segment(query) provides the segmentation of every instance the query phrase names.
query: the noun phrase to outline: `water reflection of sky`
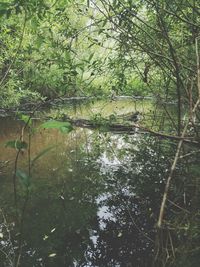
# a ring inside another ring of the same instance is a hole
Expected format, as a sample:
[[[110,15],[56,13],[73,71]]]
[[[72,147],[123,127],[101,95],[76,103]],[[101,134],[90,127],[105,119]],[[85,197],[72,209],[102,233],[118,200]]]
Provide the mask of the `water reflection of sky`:
[[[152,255],[152,246],[151,239],[154,239],[154,228],[164,183],[169,169],[171,150],[173,155],[174,147],[167,142],[136,133],[132,136],[127,136],[99,133],[89,130],[78,129],[66,136],[54,130],[40,131],[33,135],[32,139],[33,143],[31,153],[35,156],[45,147],[53,144],[57,144],[56,148],[39,160],[33,170],[33,186],[26,219],[24,254],[25,267],[31,258],[31,265],[54,267],[61,266],[66,259],[70,261],[69,266],[101,266],[124,267],[134,260],[139,267],[147,267]],[[11,177],[12,177],[14,155],[13,151],[2,146],[0,160],[12,160],[8,169],[1,174],[1,202],[11,219],[13,206]],[[1,144],[13,139],[20,133],[21,123],[8,119],[3,119],[1,126]],[[27,158],[25,153],[20,159],[20,168],[27,170]],[[22,202],[24,192],[20,186],[19,196]],[[54,259],[50,259],[48,255],[53,252],[57,253]],[[7,240],[1,240],[1,246],[6,244]],[[49,237],[44,241],[43,237],[49,233]],[[55,232],[51,233],[52,228],[56,228]]]
[[[123,239],[127,234],[125,230],[126,226],[131,229],[133,224],[129,214],[130,211],[134,216],[140,216],[141,210],[139,203],[135,203],[136,195],[132,187],[129,183],[130,177],[126,177],[132,170],[133,165],[132,160],[139,151],[140,141],[140,135],[136,135],[126,139],[119,135],[99,135],[100,145],[103,149],[97,153],[94,145],[97,136],[91,131],[78,130],[67,137],[55,131],[48,131],[36,134],[33,140],[36,145],[32,147],[32,153],[39,151],[43,144],[48,145],[54,142],[59,144],[54,151],[51,152],[38,162],[34,175],[36,176],[41,175],[42,179],[38,179],[38,183],[34,182],[35,193],[40,199],[38,207],[34,202],[30,203],[32,209],[36,209],[34,216],[37,212],[38,227],[44,228],[43,217],[45,212],[46,220],[52,212],[58,217],[53,226],[48,226],[49,222],[45,222],[46,226],[51,229],[56,224],[58,230],[63,218],[55,214],[60,208],[59,203],[53,196],[59,195],[68,215],[72,219],[69,229],[73,229],[73,224],[78,225],[74,231],[63,229],[66,234],[81,238],[82,228],[81,224],[86,225],[89,237],[93,244],[93,251],[90,252],[91,248],[87,249],[87,253],[91,258],[101,249],[101,242],[109,243],[116,239],[119,247],[114,248],[115,254],[120,253],[120,239],[124,240],[124,247],[127,241]],[[29,236],[28,244],[30,244],[25,253],[28,257],[37,258],[36,262],[43,262],[44,255],[38,255],[37,248],[31,248],[32,238],[33,237]],[[89,205],[97,208],[91,211],[91,217],[94,217],[97,225],[90,224],[87,215],[88,209],[91,209]],[[134,174],[138,173],[140,168],[142,169],[143,164],[138,164],[136,159]],[[75,222],[85,215],[89,222]],[[94,266],[88,258],[84,266]],[[137,222],[140,231],[145,231],[144,226]],[[119,260],[112,259],[114,266],[123,266],[116,262]],[[129,256],[135,253],[129,248],[127,252]],[[35,217],[28,218],[30,226],[32,224],[31,220],[36,218]],[[79,262],[74,260],[74,266],[79,266]],[[95,184],[91,179],[96,178],[96,189]],[[90,197],[93,193],[89,188],[90,186],[94,192],[94,196]],[[56,201],[56,209],[51,210]],[[22,163],[21,167],[25,166],[26,161]],[[38,248],[43,244],[37,243]],[[11,130],[10,137],[14,136]],[[59,190],[60,186],[62,189],[62,194]],[[37,228],[34,233],[38,235]],[[76,215],[76,209],[80,214]],[[109,230],[112,224],[113,230]],[[65,242],[73,242],[71,239]],[[91,173],[95,177],[90,177]],[[148,244],[145,240],[143,244]],[[63,239],[62,234],[59,238]],[[134,153],[130,152],[131,148]],[[121,213],[125,215],[121,217]],[[33,196],[33,202],[35,197]],[[43,237],[46,231],[46,228]]]

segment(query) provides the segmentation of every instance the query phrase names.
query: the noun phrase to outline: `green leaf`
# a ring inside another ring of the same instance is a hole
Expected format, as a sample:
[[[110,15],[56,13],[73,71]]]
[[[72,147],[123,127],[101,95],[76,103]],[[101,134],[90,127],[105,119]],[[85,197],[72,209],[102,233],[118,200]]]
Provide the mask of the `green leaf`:
[[[89,56],[88,61],[90,62],[94,55],[94,53],[93,53]]]
[[[20,119],[26,124],[28,124],[30,126],[32,123],[31,117],[27,115],[21,114],[19,114]]]
[[[25,149],[29,148],[28,147],[28,145],[25,141],[15,140],[11,140],[7,142],[6,141],[5,147],[8,147],[20,150]]]
[[[24,186],[28,188],[30,185],[30,176],[28,175],[24,172],[20,170],[17,170],[16,174],[17,176],[20,180]]]
[[[39,36],[36,41],[36,44],[37,48],[40,48],[43,43],[45,42],[45,38],[40,36]]]
[[[104,19],[102,27],[104,27],[106,25],[107,21],[107,19]]]
[[[72,131],[73,129],[72,125],[68,122],[63,122],[52,120],[50,121],[48,121],[44,123],[41,126],[40,124],[40,128],[49,129],[57,129],[61,131],[63,133],[68,133]]]

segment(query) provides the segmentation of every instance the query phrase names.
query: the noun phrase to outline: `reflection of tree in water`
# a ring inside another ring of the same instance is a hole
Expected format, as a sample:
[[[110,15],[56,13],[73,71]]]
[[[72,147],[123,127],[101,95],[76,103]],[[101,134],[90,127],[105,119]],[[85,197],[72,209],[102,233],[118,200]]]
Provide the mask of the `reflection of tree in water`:
[[[97,234],[97,238],[96,245],[92,252],[92,263],[96,266],[117,266],[118,263],[121,266],[148,266],[152,256],[153,240],[150,239],[153,237],[153,221],[147,217],[146,211],[148,212],[146,203],[134,197],[129,197],[119,193],[119,195],[107,199],[104,203],[108,208],[109,212],[112,214],[111,218],[101,219],[99,223],[99,228],[95,229]]]
[[[47,185],[47,180],[38,178],[34,186],[25,221],[23,253],[22,258],[22,266],[45,266],[52,267],[63,266],[122,267],[150,267],[155,253],[155,229],[166,177],[170,166],[171,155],[174,155],[175,146],[166,141],[160,141],[147,137],[142,139],[133,137],[124,139],[117,138],[108,142],[99,137],[99,144],[94,145],[92,140],[86,154],[84,150],[76,154],[76,162],[72,156],[72,161],[67,161],[66,166],[51,174],[46,174],[52,179]],[[176,172],[176,180],[173,184],[170,195],[172,200],[176,199],[176,203],[182,205],[180,200],[183,189],[184,165],[178,164]],[[173,216],[172,212],[181,212],[177,207],[167,206],[165,218],[170,220]],[[60,160],[65,162],[66,154],[62,154]],[[175,247],[178,239],[172,237]],[[50,254],[57,254],[51,258]],[[186,242],[187,238],[181,240]],[[173,229],[172,234],[176,234]],[[54,227],[55,231],[51,232]]]
[[[162,195],[164,184],[170,164],[168,160],[173,152],[173,147],[165,141],[157,142],[152,138],[145,138],[140,140],[136,139],[130,140],[130,145],[117,147],[115,142],[114,147],[110,141],[111,146],[97,152],[92,149],[85,162],[79,162],[78,169],[67,182],[63,192],[63,205],[64,211],[60,211],[58,218],[62,218],[63,227],[59,221],[59,231],[57,240],[53,245],[54,249],[57,253],[56,264],[64,262],[67,266],[73,266],[74,262],[77,262],[78,266],[86,266],[90,263],[93,266],[131,266],[144,267],[149,266],[153,260],[154,256],[155,225],[157,221]],[[51,261],[48,258],[47,262],[50,266]],[[106,162],[106,168],[101,166]],[[103,148],[103,143],[99,145]]]
[[[67,165],[67,169],[63,168],[56,174],[61,182],[49,186],[37,183],[37,190],[32,198],[29,216],[27,216],[26,234],[27,246],[24,250],[28,251],[30,247],[35,248],[36,253],[32,256],[32,261],[37,262],[39,258],[48,266],[77,266],[101,266],[133,266],[144,267],[149,265],[153,258],[154,238],[155,233],[154,229],[161,197],[160,189],[168,166],[164,153],[168,153],[166,147],[157,145],[153,139],[134,140],[128,145],[117,147],[115,142],[114,147],[112,142],[102,150],[96,150],[96,146],[91,146],[89,155],[83,152],[79,154],[76,162],[72,160],[71,166]],[[107,168],[102,169],[102,153],[108,155]],[[30,264],[27,255],[23,255],[22,262]],[[37,222],[31,221],[35,215],[37,209]],[[73,169],[69,176],[65,176],[69,168]],[[57,253],[53,259],[47,256],[52,253]],[[30,228],[34,230],[34,236],[30,232]],[[52,228],[56,228],[55,232],[51,233]],[[48,239],[42,240],[46,234]],[[116,156],[113,162],[113,152]],[[112,162],[110,165],[109,156]]]
[[[198,194],[194,195],[195,184],[191,187],[192,179],[191,165],[184,161],[179,161],[176,168],[165,213],[165,227],[163,230],[159,251],[155,250],[156,231],[155,226],[157,222],[161,201],[165,183],[171,164],[171,160],[175,153],[176,145],[165,140],[157,141],[153,138],[146,137],[138,140],[133,138],[130,147],[112,151],[122,163],[117,166],[116,165],[106,169],[104,182],[108,192],[107,196],[99,203],[107,210],[109,215],[104,218],[99,218],[99,225],[96,236],[97,238],[92,258],[94,265],[99,266],[151,266],[152,261],[155,259],[155,254],[158,253],[155,266],[180,266],[185,262],[187,266],[199,266],[198,247],[199,237],[197,220],[199,216],[197,205],[191,202],[196,201]],[[107,153],[108,157],[112,160],[114,156]],[[194,214],[191,208],[196,208]],[[194,165],[196,167],[196,159]],[[185,254],[183,258],[183,250]],[[189,260],[185,259],[189,256]]]
[[[163,186],[163,183],[166,177],[166,172],[169,167],[169,163],[166,159],[170,152],[169,146],[164,146],[160,143],[155,143],[155,139],[137,140],[137,149],[132,150],[130,145],[128,158],[126,155],[127,148],[120,151],[114,151],[116,157],[118,153],[124,165],[115,166],[113,171],[108,169],[104,181],[108,192],[99,203],[99,225],[96,229],[96,242],[92,251],[91,251],[93,266],[140,266],[142,267],[149,266],[153,259],[154,254],[155,224],[157,219]],[[126,161],[122,160],[126,156]],[[136,144],[132,144],[134,148]],[[104,212],[100,212],[103,208]]]

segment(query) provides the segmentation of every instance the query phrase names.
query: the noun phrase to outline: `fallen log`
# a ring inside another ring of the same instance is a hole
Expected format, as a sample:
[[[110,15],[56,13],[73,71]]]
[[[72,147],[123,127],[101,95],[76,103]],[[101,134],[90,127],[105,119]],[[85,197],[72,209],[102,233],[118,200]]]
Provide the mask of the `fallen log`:
[[[136,123],[132,123],[131,125],[127,125],[116,123],[110,123],[106,122],[103,123],[99,122],[95,122],[91,120],[83,119],[70,119],[66,121],[68,121],[73,125],[77,127],[79,127],[91,129],[98,129],[105,132],[112,132],[117,134],[121,134],[126,133],[124,134],[132,135],[137,133],[146,134],[150,134],[157,137],[169,139],[177,141],[183,140],[183,142],[192,144],[196,145],[200,145],[200,142],[193,137],[189,136],[184,136],[184,137],[173,135],[168,134],[160,132],[157,132],[151,129],[149,129],[140,125]]]

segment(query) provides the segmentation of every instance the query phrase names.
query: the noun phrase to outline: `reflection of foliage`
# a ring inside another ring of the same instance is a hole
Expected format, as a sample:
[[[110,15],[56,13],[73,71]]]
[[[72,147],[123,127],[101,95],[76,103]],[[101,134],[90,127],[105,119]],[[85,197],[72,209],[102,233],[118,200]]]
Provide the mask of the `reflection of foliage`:
[[[134,262],[135,266],[148,266],[149,262],[151,262],[153,254],[153,240],[150,238],[154,236],[153,229],[153,221],[148,215],[150,208],[148,208],[148,202],[133,196],[126,195],[125,192],[117,192],[101,203],[107,207],[110,214],[109,218],[101,218],[99,222],[99,228],[95,229],[98,236],[95,249],[92,252],[92,261],[94,266],[114,266],[118,264],[120,266],[125,266]]]
[[[73,262],[77,261],[80,264],[85,261],[84,253],[91,241],[89,237],[90,222],[96,216],[97,207],[95,203],[95,199],[101,189],[100,185],[95,172],[93,172],[91,167],[88,169],[87,165],[80,158],[78,170],[75,161],[71,162],[70,169],[68,164],[57,172],[60,178],[60,182],[55,183],[55,173],[52,171],[52,180],[53,184],[44,184],[43,177],[37,178],[37,183],[33,176],[33,185],[31,201],[29,204],[28,214],[25,227],[25,240],[23,248],[22,266],[32,265],[33,263],[41,262],[49,266],[74,266]],[[27,256],[27,251],[30,251],[32,257]],[[60,159],[66,160],[66,156]],[[34,233],[30,232],[30,226]],[[48,256],[55,254],[55,257]],[[51,231],[55,228],[55,231]]]
[[[97,245],[92,259],[97,266],[103,266],[109,262],[111,267],[113,263],[123,266],[129,262],[136,262],[138,258],[137,266],[149,266],[149,262],[153,259],[153,251],[155,244],[152,242],[148,242],[148,236],[154,240],[156,232],[154,228],[157,221],[161,200],[165,182],[170,165],[170,159],[174,153],[174,149],[173,145],[166,141],[155,142],[155,140],[149,137],[142,139],[133,139],[129,140],[132,144],[134,148],[129,148],[129,156],[127,157],[127,148],[116,149],[112,152],[121,159],[121,165],[107,171],[105,179],[106,187],[110,195],[104,200],[100,202],[107,210],[110,216],[100,220],[100,225],[103,224],[103,227],[97,228]],[[197,259],[199,254],[198,245],[200,236],[198,223],[199,213],[198,209],[193,211],[190,208],[198,206],[193,200],[198,198],[193,196],[195,188],[188,190],[188,188],[185,177],[191,175],[191,171],[186,168],[184,162],[177,165],[176,169],[175,180],[171,189],[170,197],[165,216],[166,230],[163,234],[163,248],[159,248],[161,253],[158,260],[167,260],[166,266],[176,266],[182,261],[181,254],[189,258],[186,266],[190,266],[191,261],[195,267],[199,264]],[[187,194],[187,203],[184,203],[184,194]],[[159,261],[158,266],[163,263]],[[142,257],[143,261],[139,262]],[[110,158],[109,153],[106,154]],[[99,261],[95,260],[99,257]]]
[[[153,253],[155,233],[154,227],[156,222],[161,196],[160,191],[163,187],[163,183],[166,175],[166,170],[169,166],[163,153],[171,153],[165,147],[155,143],[153,138],[141,140],[130,139],[131,144],[129,150],[129,154],[127,157],[127,147],[112,152],[121,158],[121,164],[113,171],[111,170],[106,173],[105,182],[108,193],[104,200],[100,201],[100,205],[107,209],[110,216],[103,219],[99,218],[99,228],[95,229],[97,234],[97,244],[93,252],[92,257],[93,265],[98,266],[114,266],[111,264],[122,266],[129,264],[131,266],[148,266],[153,259]],[[126,160],[122,161],[125,156]],[[131,265],[134,261],[135,265]]]
[[[3,266],[11,267],[14,266],[14,262],[15,254],[13,241],[11,237],[11,233],[13,229],[14,224],[12,223],[8,223],[8,222],[2,209],[0,207],[0,263],[4,263],[7,264]]]
[[[88,136],[87,149],[83,143],[77,145],[70,143],[69,147],[62,146],[57,152],[53,150],[48,154],[49,159],[42,162],[42,166],[39,165],[41,159],[36,162],[34,166],[31,195],[25,218],[22,260],[22,266],[84,266],[88,265],[100,267],[109,266],[129,266],[148,267],[154,258],[155,250],[155,245],[156,223],[165,181],[170,165],[170,159],[174,153],[175,148],[174,144],[164,140],[156,140],[146,135],[142,137],[136,134],[131,137],[114,136],[107,134],[95,134]],[[166,230],[163,234],[163,248],[159,256],[165,257],[168,250],[169,258],[166,266],[179,266],[182,262],[181,255],[189,258],[187,267],[192,263],[194,267],[198,266],[199,218],[198,205],[198,192],[194,193],[195,186],[190,184],[185,178],[190,174],[192,180],[196,178],[198,171],[196,167],[197,161],[193,161],[191,169],[185,168],[185,163],[179,163],[176,168],[176,175],[170,191],[170,202],[168,202],[165,217],[165,224]],[[172,251],[169,242],[169,235],[175,251],[175,258],[172,257]],[[2,198],[9,204],[8,196],[3,193]],[[186,195],[186,205],[183,199],[183,191]],[[55,165],[57,169],[53,168],[52,163],[57,158]],[[173,206],[173,201],[178,206]],[[23,192],[19,192],[20,198]]]

